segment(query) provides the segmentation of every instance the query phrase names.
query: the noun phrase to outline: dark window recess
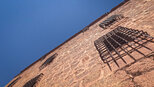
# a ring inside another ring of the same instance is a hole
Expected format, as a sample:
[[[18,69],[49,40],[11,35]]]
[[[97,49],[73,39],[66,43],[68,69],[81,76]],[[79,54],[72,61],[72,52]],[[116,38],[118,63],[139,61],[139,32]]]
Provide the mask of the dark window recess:
[[[99,24],[100,27],[104,29],[105,29],[111,25],[115,22],[123,18],[123,16],[121,15],[112,15],[112,16],[106,19],[106,20]]]
[[[50,57],[39,67],[41,71],[41,69],[42,69],[51,63],[58,54],[56,53]]]
[[[30,80],[26,83],[25,84],[23,87],[35,87],[37,82],[40,80],[43,75],[43,73],[40,74],[32,79]]]
[[[84,32],[88,30],[90,28],[88,27],[84,27],[86,28],[82,29],[82,32]]]
[[[40,58],[41,61],[45,59],[48,54],[46,54],[44,55]]]
[[[97,50],[98,51],[103,62],[107,64],[109,66],[110,70],[112,70],[110,64],[111,60],[113,62],[119,67],[119,65],[117,61],[119,59],[120,59],[125,63],[127,63],[124,59],[123,57],[127,55],[135,61],[137,60],[129,53],[133,53],[131,52],[135,51],[144,56],[146,55],[137,49],[139,49],[139,48],[143,47],[151,51],[153,51],[148,47],[144,45],[148,42],[152,42],[153,44],[153,37],[149,36],[146,32],[141,31],[127,28],[123,27],[119,27],[121,26],[118,27],[114,30],[113,30],[105,35],[101,37],[94,42],[94,44]]]
[[[17,78],[10,83],[7,87],[13,87],[14,84],[17,83],[18,80],[22,78],[20,77]]]

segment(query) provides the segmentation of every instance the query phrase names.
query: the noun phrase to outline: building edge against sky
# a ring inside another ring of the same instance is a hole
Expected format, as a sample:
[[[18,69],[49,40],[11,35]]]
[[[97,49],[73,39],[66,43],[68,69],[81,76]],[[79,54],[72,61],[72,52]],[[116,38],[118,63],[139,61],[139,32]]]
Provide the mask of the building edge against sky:
[[[55,87],[66,87],[70,86],[73,87],[84,86],[82,87],[88,86],[92,87],[111,86],[113,87],[118,86],[122,87],[139,86],[151,87],[154,86],[153,63],[154,65],[153,56],[153,49],[154,51],[153,43],[154,29],[153,31],[154,25],[153,20],[154,14],[153,16],[154,10],[154,1],[150,0],[125,0],[115,7],[109,12],[103,15],[87,26],[79,32],[74,35],[63,43],[40,58],[40,59],[33,63],[22,71],[10,82],[6,86],[10,87],[14,86],[23,87],[21,86],[27,87],[31,85],[35,85],[39,87],[43,86],[46,87],[52,86]],[[123,17],[119,19],[111,17],[114,15],[122,15]],[[98,25],[103,22],[107,29],[104,29]],[[120,39],[118,40],[114,40],[114,36]],[[131,46],[130,44],[135,44],[135,46]],[[117,44],[116,46],[110,42]],[[109,52],[103,55],[102,53]],[[100,37],[104,39],[99,40]],[[96,44],[93,42],[97,42]],[[99,49],[105,50],[103,51]],[[127,50],[124,49],[127,48]]]
[[[60,47],[64,44],[66,43],[81,33],[82,33],[87,30],[88,30],[88,28],[96,23],[102,19],[115,10],[130,0],[125,0],[118,5],[110,10],[111,11],[104,14],[100,17],[98,18],[94,21],[88,25],[80,31],[79,32],[75,34],[71,37],[58,46],[53,49],[49,52],[44,55],[36,61],[30,65],[20,72],[17,76],[21,73],[25,71],[27,69],[31,67],[32,65],[41,60],[49,54],[51,53]]]

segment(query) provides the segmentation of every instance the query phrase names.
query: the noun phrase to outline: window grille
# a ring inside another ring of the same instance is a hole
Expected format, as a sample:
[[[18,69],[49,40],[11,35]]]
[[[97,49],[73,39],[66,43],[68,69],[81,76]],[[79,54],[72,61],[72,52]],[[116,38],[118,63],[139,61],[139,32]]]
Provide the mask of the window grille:
[[[50,57],[40,66],[40,71],[42,69],[51,63],[58,54],[56,53]]]
[[[87,25],[85,28],[80,31],[84,32],[87,31],[89,28]]]
[[[42,60],[40,61],[44,60],[47,55],[43,55],[40,59]]]
[[[100,27],[104,29],[105,29],[111,25],[115,22],[123,18],[123,16],[121,15],[112,15],[112,16],[106,19],[106,20],[99,24]]]
[[[40,80],[43,75],[43,73],[42,73],[37,76],[33,78],[26,83],[25,84],[23,87],[35,87],[36,83]]]
[[[13,87],[14,84],[17,83],[18,80],[22,78],[20,77],[17,78],[8,85],[7,87]]]
[[[112,60],[119,68],[119,64],[117,62],[118,59],[121,59],[124,63],[128,64],[127,63],[124,59],[123,56],[127,55],[135,61],[137,60],[129,53],[133,53],[131,52],[135,51],[144,56],[146,55],[137,49],[143,47],[145,48],[151,51],[153,51],[148,47],[144,45],[148,42],[152,42],[153,44],[153,37],[149,36],[146,32],[141,31],[127,28],[123,27],[118,26],[120,27],[118,27],[114,30],[113,30],[105,35],[101,37],[95,41],[94,40],[94,44],[97,50],[98,51],[103,62],[107,64],[109,66],[110,70],[112,70],[110,64],[109,64]],[[128,50],[128,48],[131,48],[131,50]]]

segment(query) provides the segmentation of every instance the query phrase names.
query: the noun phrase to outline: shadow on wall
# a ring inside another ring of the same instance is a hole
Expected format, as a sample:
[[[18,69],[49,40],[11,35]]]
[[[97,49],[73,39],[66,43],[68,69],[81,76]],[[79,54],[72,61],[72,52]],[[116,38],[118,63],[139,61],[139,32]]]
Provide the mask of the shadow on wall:
[[[111,63],[115,63],[116,65],[116,66],[120,67],[119,63],[117,62],[120,58],[126,65],[127,63],[127,62],[124,58],[125,55],[129,56],[129,58],[133,59],[135,61],[137,60],[136,57],[135,57],[131,54],[134,52],[140,53],[138,54],[141,55],[145,57],[146,57],[146,54],[145,54],[139,50],[139,49],[143,48],[149,50],[151,53],[152,51],[152,49],[151,49],[144,44],[150,43],[148,42],[154,43],[153,39],[154,38],[150,36],[146,33],[148,32],[138,31],[140,30],[131,29],[124,27],[118,26],[120,27],[118,27],[114,30],[101,37],[94,42],[94,44],[97,50],[98,51],[103,62],[107,64],[111,71],[112,71],[111,64]],[[127,56],[126,58],[128,58]]]

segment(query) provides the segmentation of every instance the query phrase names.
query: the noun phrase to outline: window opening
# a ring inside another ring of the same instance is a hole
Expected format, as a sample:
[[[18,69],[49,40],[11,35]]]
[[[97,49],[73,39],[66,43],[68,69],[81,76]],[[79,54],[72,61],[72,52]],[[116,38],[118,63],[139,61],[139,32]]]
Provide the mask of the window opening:
[[[58,54],[56,53],[54,54],[50,57],[40,66],[40,71],[42,69],[51,63]]]
[[[115,22],[123,18],[123,16],[121,15],[112,15],[112,16],[106,19],[106,20],[99,24],[100,27],[104,29],[105,29],[111,25]]]
[[[42,73],[38,75],[27,82],[25,84],[23,87],[35,87],[37,82],[40,81],[40,80],[43,75],[43,73]]]
[[[143,47],[151,51],[153,50],[148,47],[144,45],[149,41],[153,43],[153,37],[149,36],[146,32],[141,31],[127,28],[119,26],[120,27],[118,27],[114,30],[113,30],[105,35],[104,35],[95,41],[94,44],[97,50],[98,51],[103,62],[107,64],[109,66],[110,70],[112,70],[110,65],[109,62],[113,61],[119,68],[119,64],[117,62],[118,59],[120,59],[126,64],[128,63],[124,60],[123,56],[127,55],[135,61],[137,60],[129,53],[133,53],[131,52],[135,51],[144,56],[146,56],[145,54],[138,50],[139,48]],[[131,50],[128,50],[128,48],[131,48]]]
[[[15,86],[15,82],[16,84],[18,80],[22,78],[20,77],[17,78],[8,85],[8,87],[13,87],[14,84]]]

